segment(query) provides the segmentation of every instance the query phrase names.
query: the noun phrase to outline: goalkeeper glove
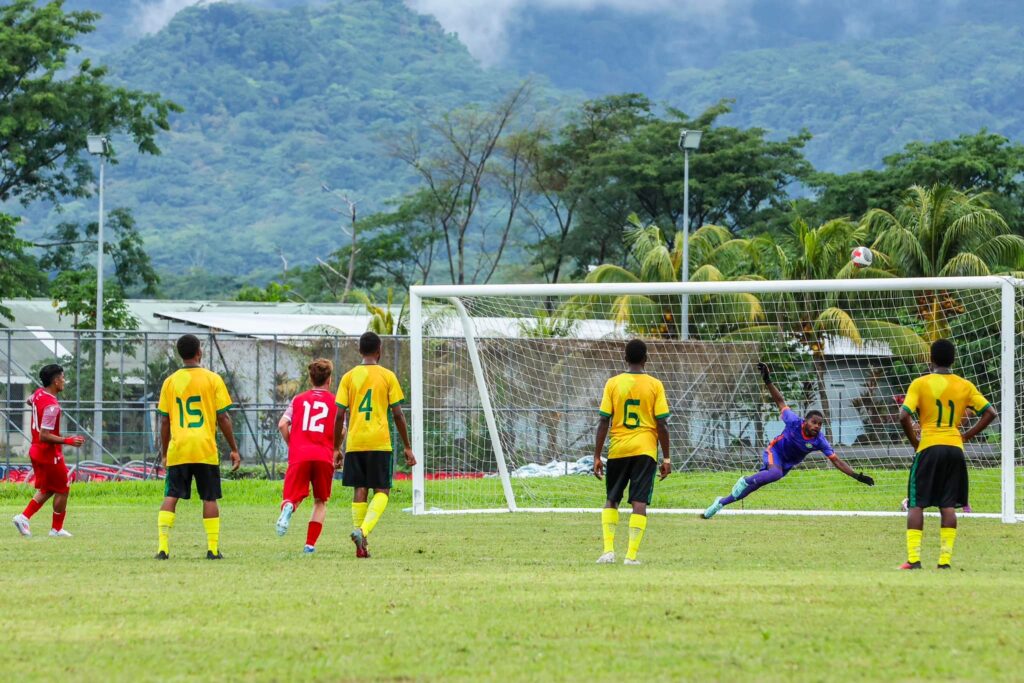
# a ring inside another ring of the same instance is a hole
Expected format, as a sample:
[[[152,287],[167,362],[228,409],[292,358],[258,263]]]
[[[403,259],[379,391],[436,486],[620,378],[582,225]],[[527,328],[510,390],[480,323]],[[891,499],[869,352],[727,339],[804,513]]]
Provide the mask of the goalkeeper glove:
[[[858,481],[868,486],[873,486],[875,482],[873,478],[867,475],[860,473],[855,473],[854,478]]]
[[[771,376],[771,371],[768,365],[762,362],[757,363],[757,368],[761,375],[763,380],[764,384],[767,385],[772,383]]]

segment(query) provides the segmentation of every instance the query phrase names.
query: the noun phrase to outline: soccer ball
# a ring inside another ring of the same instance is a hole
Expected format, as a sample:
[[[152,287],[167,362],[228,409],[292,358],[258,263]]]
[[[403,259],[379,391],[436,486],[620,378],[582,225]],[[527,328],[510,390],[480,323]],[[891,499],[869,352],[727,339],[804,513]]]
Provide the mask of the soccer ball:
[[[858,246],[853,249],[851,253],[851,259],[855,267],[862,268],[871,266],[873,259],[873,254],[869,248],[862,246]]]

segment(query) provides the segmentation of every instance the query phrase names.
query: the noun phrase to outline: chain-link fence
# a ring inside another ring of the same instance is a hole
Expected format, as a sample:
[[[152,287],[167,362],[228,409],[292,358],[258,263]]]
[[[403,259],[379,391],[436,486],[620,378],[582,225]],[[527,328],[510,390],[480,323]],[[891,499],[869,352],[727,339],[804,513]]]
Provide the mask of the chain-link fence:
[[[0,329],[0,464],[27,463],[31,414],[26,400],[39,385],[39,371],[44,365],[57,362],[64,367],[67,386],[59,397],[64,411],[63,431],[87,436],[85,447],[64,449],[69,465],[88,460],[114,464],[135,461],[153,462],[159,455],[159,418],[157,407],[162,382],[182,365],[174,346],[181,332],[105,331],[103,335],[102,401],[94,401],[97,336],[96,331],[24,329]],[[231,413],[238,445],[248,465],[258,467],[267,477],[279,476],[288,453],[277,430],[277,422],[291,397],[308,387],[306,367],[313,358],[324,357],[335,363],[335,386],[342,373],[360,361],[356,337],[317,334],[259,335],[212,332],[194,332],[202,341],[202,365],[223,375],[236,407]],[[404,337],[389,337],[384,339],[382,363],[396,372],[406,393],[409,387],[408,340]],[[95,434],[96,416],[100,416],[102,433]]]

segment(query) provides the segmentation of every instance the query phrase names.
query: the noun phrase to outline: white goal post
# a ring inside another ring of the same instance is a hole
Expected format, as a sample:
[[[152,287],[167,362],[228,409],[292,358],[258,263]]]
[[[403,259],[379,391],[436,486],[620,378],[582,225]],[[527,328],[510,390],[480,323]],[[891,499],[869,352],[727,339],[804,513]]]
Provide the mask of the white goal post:
[[[1015,420],[1022,376],[1016,369],[1024,290],[1018,279],[995,277],[688,282],[602,284],[413,286],[409,302],[411,425],[417,464],[412,471],[413,513],[597,510],[603,504],[604,486],[588,475],[603,381],[624,370],[621,348],[629,337],[645,338],[650,350],[649,372],[663,381],[672,409],[673,475],[655,486],[655,510],[694,513],[730,488],[736,476],[754,472],[779,420],[755,370],[758,359],[772,363],[788,403],[799,411],[825,408],[827,430],[839,456],[876,477],[877,485],[870,490],[830,469],[820,454],[812,454],[789,476],[722,513],[899,515],[912,453],[896,429],[899,396],[912,378],[927,372],[927,342],[948,336],[959,348],[954,371],[976,384],[1000,413],[997,422],[967,448],[973,515],[1017,522],[1021,461]],[[681,315],[686,315],[687,339],[679,339]]]

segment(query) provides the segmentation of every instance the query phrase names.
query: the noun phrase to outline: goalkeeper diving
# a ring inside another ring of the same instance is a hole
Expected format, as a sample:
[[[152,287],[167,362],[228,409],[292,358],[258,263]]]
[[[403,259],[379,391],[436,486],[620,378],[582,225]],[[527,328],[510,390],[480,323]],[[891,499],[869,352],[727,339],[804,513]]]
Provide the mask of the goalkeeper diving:
[[[822,452],[836,468],[848,476],[868,486],[874,486],[874,481],[870,476],[856,472],[845,462],[836,455],[831,445],[821,432],[824,416],[820,411],[811,410],[802,418],[788,407],[780,391],[772,382],[770,369],[765,363],[759,363],[758,368],[765,385],[778,408],[785,426],[782,433],[773,439],[762,454],[762,464],[759,471],[749,476],[740,477],[728,496],[716,498],[701,516],[708,520],[728,505],[745,498],[755,491],[784,477],[811,453],[817,451]]]

